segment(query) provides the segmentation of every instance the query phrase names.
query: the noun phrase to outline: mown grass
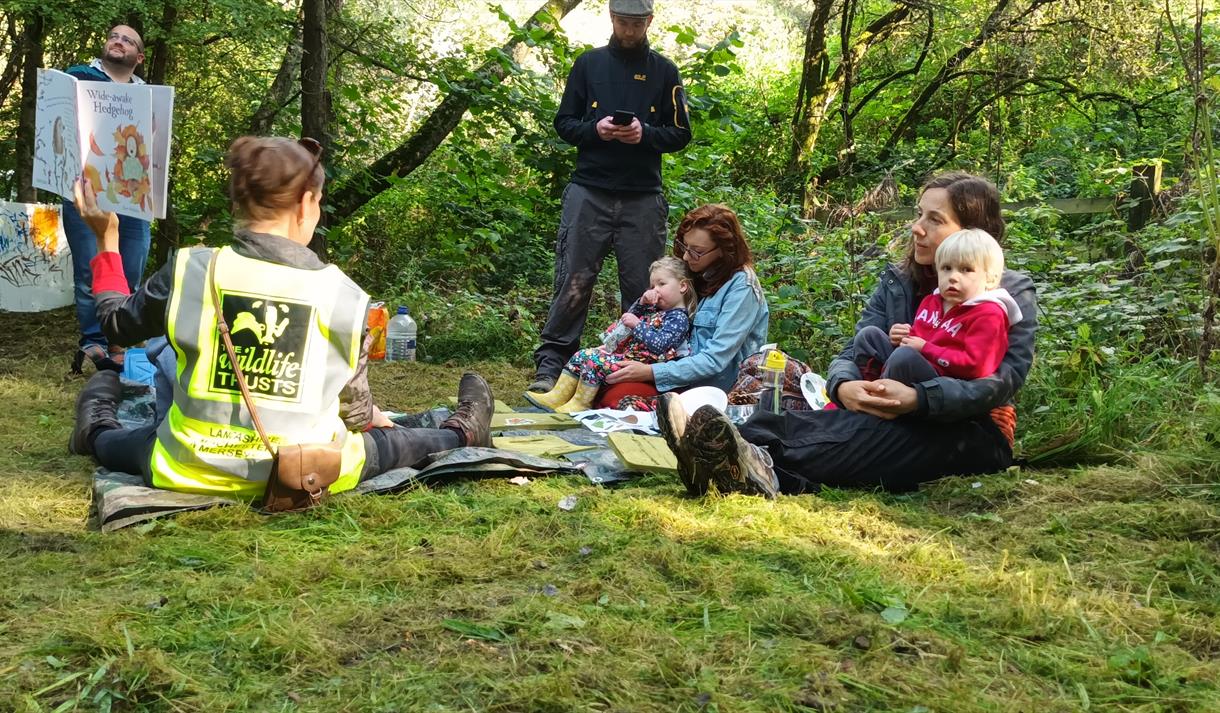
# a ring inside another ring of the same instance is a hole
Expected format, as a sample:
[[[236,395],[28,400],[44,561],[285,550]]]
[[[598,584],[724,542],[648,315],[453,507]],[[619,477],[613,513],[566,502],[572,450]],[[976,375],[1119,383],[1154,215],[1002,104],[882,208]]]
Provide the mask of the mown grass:
[[[1039,710],[1220,710],[1220,571],[1218,466],[1204,454],[1133,455],[1117,465],[1014,472],[976,479],[949,478],[908,497],[836,490],[771,503],[742,496],[688,500],[672,478],[646,477],[611,491],[574,477],[542,479],[523,487],[496,481],[462,482],[385,497],[339,498],[315,513],[269,519],[236,508],[197,513],[105,536],[87,529],[89,461],[64,452],[80,377],[64,380],[71,348],[72,315],[62,311],[34,318],[0,314],[5,341],[0,350],[0,479],[0,710],[307,711],[487,710],[508,711]],[[371,376],[381,404],[400,409],[424,408],[453,393],[459,366],[377,365]],[[498,396],[516,404],[527,370],[482,362]],[[579,497],[572,513],[556,508],[565,494]]]

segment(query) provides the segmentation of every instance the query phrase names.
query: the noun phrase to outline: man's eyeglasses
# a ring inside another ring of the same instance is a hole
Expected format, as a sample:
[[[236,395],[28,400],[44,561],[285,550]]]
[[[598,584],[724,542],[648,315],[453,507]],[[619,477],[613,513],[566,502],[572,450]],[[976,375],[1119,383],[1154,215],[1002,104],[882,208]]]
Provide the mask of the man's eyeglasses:
[[[675,243],[675,248],[682,254],[686,254],[691,256],[696,260],[700,260],[704,257],[714,252],[719,248],[718,246],[710,248],[711,249],[701,251],[688,246],[681,240],[677,240]]]
[[[302,137],[298,139],[298,143],[308,151],[315,158],[306,174],[306,179],[302,186],[301,193],[302,198],[310,185],[309,179],[313,174],[320,162],[323,151],[323,145],[317,140],[310,137]]]
[[[117,40],[139,51],[143,51],[139,44],[136,40],[126,35],[116,32],[112,32],[107,36],[108,41],[112,41]]]

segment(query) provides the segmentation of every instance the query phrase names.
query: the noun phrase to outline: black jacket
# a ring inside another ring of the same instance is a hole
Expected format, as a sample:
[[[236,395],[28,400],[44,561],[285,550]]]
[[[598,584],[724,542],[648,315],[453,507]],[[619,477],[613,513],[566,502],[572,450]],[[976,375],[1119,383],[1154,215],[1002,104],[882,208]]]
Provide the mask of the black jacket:
[[[570,182],[599,189],[655,193],[661,191],[661,153],[681,151],[691,140],[689,117],[677,65],[645,45],[635,50],[624,49],[612,38],[609,45],[586,52],[577,58],[569,75],[554,125],[559,137],[578,148],[577,164]],[[596,123],[617,110],[632,111],[643,125],[642,141],[634,146],[615,141],[603,141],[597,136]]]

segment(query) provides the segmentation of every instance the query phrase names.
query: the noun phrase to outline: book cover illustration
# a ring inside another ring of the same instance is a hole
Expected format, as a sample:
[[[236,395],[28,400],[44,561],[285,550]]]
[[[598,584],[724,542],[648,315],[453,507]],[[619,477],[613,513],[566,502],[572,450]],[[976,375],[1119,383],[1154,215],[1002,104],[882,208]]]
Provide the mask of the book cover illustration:
[[[73,178],[82,174],[92,187],[102,209],[146,220],[164,217],[168,182],[168,157],[172,126],[173,87],[80,81],[58,70],[40,69],[36,126],[39,139],[35,149],[34,185],[71,199]]]

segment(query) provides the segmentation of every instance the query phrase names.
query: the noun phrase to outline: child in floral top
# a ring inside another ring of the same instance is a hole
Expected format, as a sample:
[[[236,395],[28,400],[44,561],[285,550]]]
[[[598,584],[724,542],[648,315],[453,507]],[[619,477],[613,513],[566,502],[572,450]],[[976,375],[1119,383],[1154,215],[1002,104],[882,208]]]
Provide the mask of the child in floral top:
[[[689,354],[688,338],[690,330],[690,320],[698,304],[692,277],[686,263],[673,257],[663,257],[650,265],[650,289],[602,334],[602,345],[580,350],[569,360],[554,388],[546,393],[525,392],[525,397],[537,406],[562,413],[573,413],[589,409],[606,376],[618,369],[621,362],[632,361],[651,364],[676,359]]]

